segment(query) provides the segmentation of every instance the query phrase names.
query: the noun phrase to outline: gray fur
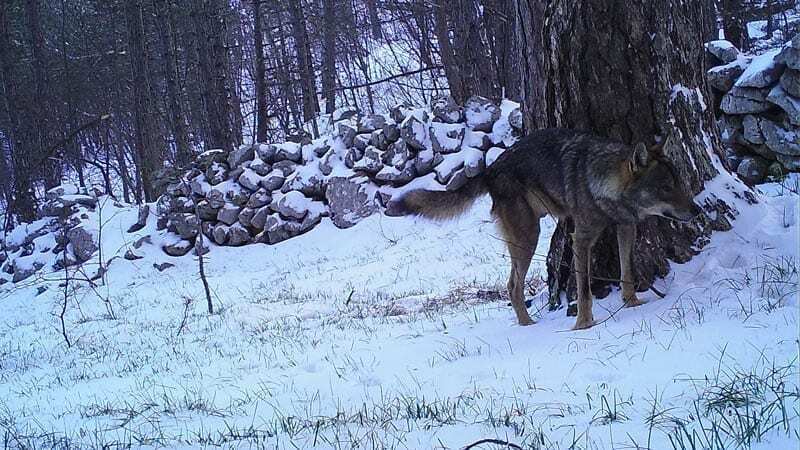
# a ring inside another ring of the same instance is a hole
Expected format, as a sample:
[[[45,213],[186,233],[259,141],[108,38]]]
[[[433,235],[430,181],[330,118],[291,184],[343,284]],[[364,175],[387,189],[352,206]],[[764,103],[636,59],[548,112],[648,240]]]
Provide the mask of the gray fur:
[[[635,294],[630,260],[637,222],[652,214],[686,222],[699,213],[690,196],[682,190],[680,181],[673,167],[661,157],[660,148],[647,149],[642,143],[633,147],[585,132],[563,129],[537,130],[522,139],[497,159],[482,176],[473,179],[463,188],[455,192],[418,190],[409,192],[392,206],[395,210],[437,219],[452,218],[466,211],[476,198],[488,192],[494,201],[492,210],[507,241],[512,261],[512,270],[508,285],[511,301],[521,325],[533,323],[524,305],[523,290],[524,280],[538,240],[540,218],[549,214],[559,219],[572,218],[575,224],[573,247],[578,293],[578,315],[575,329],[588,328],[593,324],[589,286],[591,249],[603,230],[609,226],[616,225],[620,251],[623,297],[629,307],[640,304]]]

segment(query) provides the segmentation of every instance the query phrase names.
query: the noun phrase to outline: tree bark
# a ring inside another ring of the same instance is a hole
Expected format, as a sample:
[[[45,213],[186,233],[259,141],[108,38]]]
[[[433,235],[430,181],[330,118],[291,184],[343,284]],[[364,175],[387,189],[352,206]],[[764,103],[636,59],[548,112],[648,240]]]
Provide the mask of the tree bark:
[[[445,6],[442,1],[435,3],[433,7],[434,19],[434,31],[439,47],[439,51],[442,63],[448,83],[451,96],[459,103],[463,103],[469,95],[466,88],[461,74],[459,69],[459,65],[450,40],[449,20]]]
[[[316,79],[310,50],[308,32],[306,25],[306,21],[301,2],[297,1],[288,1],[288,8],[289,11],[299,73],[302,93],[303,117],[303,122],[308,122],[314,119],[319,109],[316,92]]]
[[[336,92],[335,88],[336,76],[336,41],[337,21],[335,5],[335,0],[323,0],[323,43],[322,52],[323,56],[322,73],[322,89],[325,100],[325,114],[332,114],[336,108]]]
[[[515,55],[512,65],[514,71],[519,74],[519,93],[525,130],[530,130],[546,127],[547,123],[545,107],[544,70],[543,45],[543,32],[545,5],[545,0],[513,0]]]
[[[744,19],[745,7],[744,9],[743,0],[721,0],[719,4],[720,12],[722,17],[725,39],[731,42],[735,46],[743,51],[749,49],[749,40],[746,28],[746,23]]]
[[[253,31],[254,35],[254,46],[255,56],[254,60],[255,68],[255,82],[256,108],[256,142],[267,142],[268,136],[268,124],[269,118],[267,109],[266,76],[261,11],[261,0],[252,0],[252,4],[254,27]]]
[[[187,167],[192,159],[192,152],[189,142],[188,133],[181,100],[182,90],[179,85],[179,75],[177,70],[176,33],[176,27],[174,15],[174,5],[172,0],[158,0],[157,9],[161,11],[159,15],[162,19],[159,28],[159,35],[162,47],[162,55],[164,66],[164,78],[166,87],[170,122],[175,143],[175,164],[180,167]]]
[[[556,0],[550,4],[544,21],[547,122],[549,126],[584,129],[631,144],[642,142],[649,145],[665,140],[665,153],[683,179],[685,189],[698,194],[706,182],[719,173],[711,159],[721,156],[721,147],[714,125],[712,112],[704,103],[708,91],[704,77],[705,57],[701,39],[704,17],[703,0],[684,1],[674,0]],[[660,218],[650,218],[641,223],[633,255],[637,290],[644,290],[651,286],[656,277],[663,277],[669,272],[669,261],[687,262],[707,240],[712,231],[729,229],[733,211],[721,199],[701,206],[709,213],[685,226]],[[575,292],[569,221],[559,223],[552,239],[547,264],[552,307],[559,307],[561,291],[574,300]],[[607,230],[594,247],[591,273],[596,277],[592,285],[595,295],[604,296],[609,292],[609,280],[620,279],[616,240],[612,230]]]
[[[161,167],[161,154],[156,147],[152,117],[154,109],[153,103],[150,93],[150,85],[144,29],[141,0],[131,0],[125,3],[126,17],[128,32],[131,72],[133,76],[133,88],[135,92],[133,110],[135,125],[135,151],[137,166],[145,202],[154,201],[156,196],[154,185],[155,172]]]

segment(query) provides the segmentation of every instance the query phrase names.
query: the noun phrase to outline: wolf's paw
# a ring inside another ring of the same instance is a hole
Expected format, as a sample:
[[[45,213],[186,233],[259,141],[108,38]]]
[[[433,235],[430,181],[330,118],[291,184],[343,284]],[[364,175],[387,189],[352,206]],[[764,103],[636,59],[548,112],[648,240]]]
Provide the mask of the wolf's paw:
[[[581,330],[591,328],[595,323],[595,322],[592,316],[583,318],[579,317],[578,318],[572,330]]]
[[[523,318],[518,318],[518,322],[520,326],[527,326],[535,324],[535,322],[529,317],[521,317]]]
[[[633,297],[626,299],[625,300],[625,307],[628,308],[636,307],[644,304],[646,303],[640,300],[634,295]]]

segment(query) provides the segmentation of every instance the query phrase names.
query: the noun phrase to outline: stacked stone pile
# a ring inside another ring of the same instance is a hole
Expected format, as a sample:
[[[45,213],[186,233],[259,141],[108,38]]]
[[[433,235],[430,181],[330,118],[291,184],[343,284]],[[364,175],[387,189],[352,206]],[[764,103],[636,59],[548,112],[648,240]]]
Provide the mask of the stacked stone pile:
[[[800,170],[800,33],[780,48],[769,50],[757,56],[745,56],[728,41],[713,41],[706,45],[707,50],[719,64],[708,71],[708,80],[716,95],[715,102],[718,109],[719,127],[723,141],[729,148],[728,162],[746,182],[753,184],[765,181],[768,176],[778,177],[787,172]]]
[[[40,219],[33,222],[20,224],[0,239],[0,286],[10,282],[17,283],[29,278],[42,268],[48,267],[53,270],[57,270],[83,263],[91,259],[98,248],[95,234],[87,223],[88,213],[94,210],[97,205],[97,194],[66,184],[50,189],[46,194],[46,200],[38,212]]]
[[[392,196],[412,186],[424,186],[429,189],[458,189],[470,178],[480,174],[492,159],[515,141],[522,127],[522,118],[518,105],[507,100],[499,104],[475,95],[462,106],[457,104],[449,97],[438,98],[427,108],[413,108],[405,104],[394,107],[388,115],[370,114],[362,115],[351,108],[338,109],[332,116],[332,132],[320,138],[299,137],[283,143],[262,143],[244,146],[227,153],[222,150],[211,150],[199,155],[190,171],[179,180],[170,184],[158,204],[159,227],[167,232],[163,249],[168,255],[181,256],[191,251],[199,232],[217,245],[238,246],[253,243],[274,244],[311,230],[326,216],[338,227],[347,228],[382,208]]]

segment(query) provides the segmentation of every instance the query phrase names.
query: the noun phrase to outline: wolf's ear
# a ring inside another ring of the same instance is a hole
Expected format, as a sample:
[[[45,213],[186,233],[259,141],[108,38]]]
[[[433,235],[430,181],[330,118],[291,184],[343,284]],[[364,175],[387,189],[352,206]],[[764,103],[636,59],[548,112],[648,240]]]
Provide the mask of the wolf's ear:
[[[647,147],[642,143],[640,142],[635,145],[633,153],[631,158],[630,165],[632,172],[636,172],[647,166],[649,159],[649,153]]]

